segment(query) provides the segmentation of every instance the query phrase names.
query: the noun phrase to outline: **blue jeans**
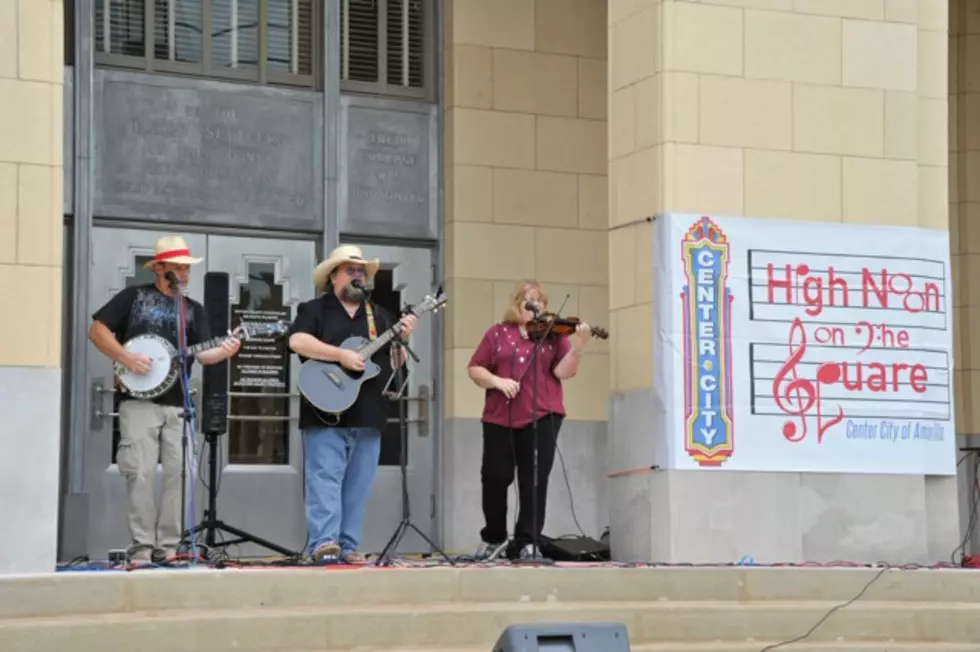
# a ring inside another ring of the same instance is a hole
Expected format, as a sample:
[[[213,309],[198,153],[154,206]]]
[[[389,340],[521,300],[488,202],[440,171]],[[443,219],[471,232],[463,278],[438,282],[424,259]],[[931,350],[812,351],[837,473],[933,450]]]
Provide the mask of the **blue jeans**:
[[[314,427],[302,430],[305,441],[305,500],[310,554],[325,543],[338,543],[344,553],[356,551],[359,545],[368,498],[379,463],[381,439],[381,432],[374,428],[348,428]]]

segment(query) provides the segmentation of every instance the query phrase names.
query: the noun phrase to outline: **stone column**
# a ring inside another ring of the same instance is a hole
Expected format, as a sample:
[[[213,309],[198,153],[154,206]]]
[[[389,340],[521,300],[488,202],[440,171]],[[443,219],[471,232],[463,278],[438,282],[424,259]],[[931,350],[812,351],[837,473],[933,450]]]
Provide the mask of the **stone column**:
[[[980,447],[980,334],[977,326],[980,320],[980,183],[980,65],[975,54],[980,48],[980,3],[975,0],[950,0],[949,51],[949,64],[950,229],[953,240],[954,299],[956,363],[955,379],[957,432],[963,436],[962,444]],[[974,459],[960,467],[961,486],[960,491],[961,524],[966,527],[976,503]],[[972,553],[977,553],[980,536],[974,531]]]
[[[650,433],[653,302],[658,288],[652,276],[650,214],[673,212],[798,220],[948,228],[947,189],[947,4],[945,0],[714,0],[702,3],[679,0],[634,0],[609,3],[610,145],[610,307],[613,312],[611,472],[658,464],[656,445]],[[759,562],[844,559],[906,561],[947,560],[957,538],[955,480],[946,478],[829,474],[653,471],[620,475],[610,481],[613,555],[617,558],[730,563],[749,555]]]
[[[60,440],[61,392],[62,215],[63,25],[63,0],[8,0],[0,4],[0,295],[7,307],[0,328],[0,451],[0,512],[4,519],[6,535],[0,538],[0,574],[52,571],[56,562]]]
[[[476,547],[483,521],[480,506],[481,417],[484,393],[467,378],[467,363],[487,327],[500,320],[516,279],[535,278],[544,284],[556,311],[570,295],[562,313],[604,325],[607,318],[606,171],[606,45],[603,0],[445,0],[445,270],[450,301],[446,310],[445,426],[441,459],[441,519],[445,545],[455,550]],[[566,383],[565,398],[569,413],[561,434],[561,447],[578,520],[589,536],[598,537],[608,521],[601,491],[605,467],[608,371],[608,348],[604,342],[594,341],[583,357],[578,377]],[[551,478],[546,534],[577,534],[561,464],[556,462]]]

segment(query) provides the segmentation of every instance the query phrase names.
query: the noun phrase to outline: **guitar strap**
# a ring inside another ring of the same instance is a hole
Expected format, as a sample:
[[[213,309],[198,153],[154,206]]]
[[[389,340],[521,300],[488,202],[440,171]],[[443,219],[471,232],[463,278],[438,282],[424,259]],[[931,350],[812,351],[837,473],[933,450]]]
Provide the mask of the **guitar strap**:
[[[365,311],[368,325],[369,339],[373,342],[377,337],[377,332],[373,309],[370,301],[365,301]]]

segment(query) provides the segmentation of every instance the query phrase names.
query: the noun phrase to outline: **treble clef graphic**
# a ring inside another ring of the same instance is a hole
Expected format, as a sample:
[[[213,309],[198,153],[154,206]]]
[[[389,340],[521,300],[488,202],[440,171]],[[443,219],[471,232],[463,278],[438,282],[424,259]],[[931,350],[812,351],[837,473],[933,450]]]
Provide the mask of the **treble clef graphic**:
[[[816,405],[817,429],[817,439],[819,444],[825,432],[844,419],[843,410],[838,406],[836,416],[826,422],[822,413],[821,386],[834,384],[839,380],[841,373],[839,365],[832,363],[824,363],[818,368],[816,383],[798,374],[796,368],[803,358],[807,350],[806,332],[801,320],[796,318],[790,330],[789,339],[790,356],[773,379],[772,394],[777,406],[786,414],[797,417],[801,428],[792,420],[784,423],[782,431],[785,438],[791,442],[800,442],[806,437],[808,425],[807,416],[812,408]]]
[[[772,394],[778,408],[788,414],[798,417],[801,427],[798,432],[797,424],[793,421],[786,421],[783,426],[783,436],[790,442],[798,442],[803,440],[807,433],[807,421],[806,416],[816,400],[816,393],[812,381],[799,377],[796,369],[806,352],[806,333],[802,323],[798,317],[790,328],[789,341],[790,356],[773,379]],[[791,379],[783,388],[782,386],[788,375]],[[795,408],[787,404],[795,400]]]

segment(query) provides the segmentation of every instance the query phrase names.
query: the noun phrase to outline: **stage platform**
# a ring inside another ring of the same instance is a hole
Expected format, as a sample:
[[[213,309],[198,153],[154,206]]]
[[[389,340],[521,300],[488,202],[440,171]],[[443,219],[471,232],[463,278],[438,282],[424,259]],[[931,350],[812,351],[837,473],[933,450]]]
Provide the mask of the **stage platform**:
[[[299,567],[229,564],[222,570],[194,564],[179,568],[108,569],[75,565],[47,575],[0,578],[0,651],[138,652],[312,652],[316,650],[490,650],[505,627],[515,623],[622,622],[628,627],[632,650],[691,652],[756,652],[814,631],[801,642],[776,648],[796,651],[929,652],[980,651],[980,572],[957,568],[813,566],[664,566],[640,564],[557,564],[545,567],[517,567],[507,564],[446,564],[406,559],[401,567]]]

